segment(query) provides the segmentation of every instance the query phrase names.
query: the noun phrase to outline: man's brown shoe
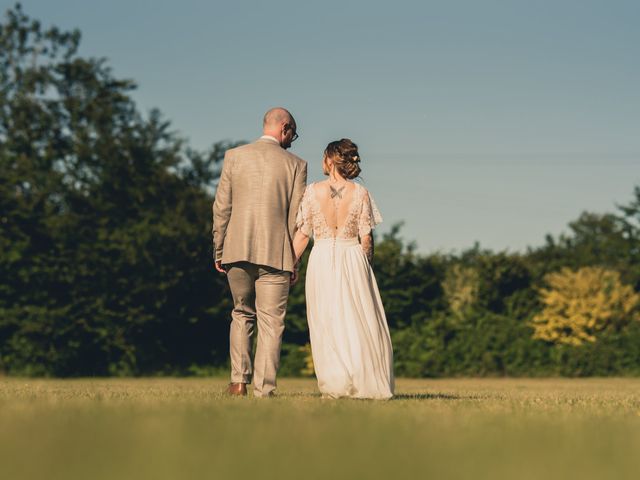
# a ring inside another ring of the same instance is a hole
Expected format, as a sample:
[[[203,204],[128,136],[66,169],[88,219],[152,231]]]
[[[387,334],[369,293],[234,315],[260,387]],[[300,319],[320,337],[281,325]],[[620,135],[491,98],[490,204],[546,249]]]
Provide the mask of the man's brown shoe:
[[[229,395],[240,396],[246,396],[247,394],[247,388],[245,383],[230,383],[227,392]]]

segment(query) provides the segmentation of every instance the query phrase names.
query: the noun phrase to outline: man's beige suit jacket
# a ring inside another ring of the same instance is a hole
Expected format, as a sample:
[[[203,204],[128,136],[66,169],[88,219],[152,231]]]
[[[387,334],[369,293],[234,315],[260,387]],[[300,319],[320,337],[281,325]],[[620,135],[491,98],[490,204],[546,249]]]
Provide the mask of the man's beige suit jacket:
[[[297,211],[305,189],[307,176],[307,162],[282,148],[275,139],[262,137],[253,143],[228,150],[225,155],[223,166],[213,205],[213,228],[214,258],[225,264],[243,261],[268,266],[285,271],[293,271],[295,259],[292,245]]]

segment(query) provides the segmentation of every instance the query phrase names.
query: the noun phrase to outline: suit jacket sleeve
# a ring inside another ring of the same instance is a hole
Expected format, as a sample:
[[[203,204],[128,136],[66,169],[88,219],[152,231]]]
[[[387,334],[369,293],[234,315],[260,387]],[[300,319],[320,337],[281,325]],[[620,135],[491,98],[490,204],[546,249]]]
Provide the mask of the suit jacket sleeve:
[[[228,224],[231,216],[232,206],[231,172],[232,168],[231,157],[227,151],[224,158],[221,176],[216,191],[213,207],[213,227],[212,231],[213,237],[213,254],[216,261],[221,260],[223,253],[223,248]]]
[[[291,235],[291,239],[293,239],[296,228],[296,219],[299,207],[306,187],[307,177],[307,162],[301,162],[302,164],[298,170],[295,177],[290,206],[289,209],[288,223],[289,231]]]

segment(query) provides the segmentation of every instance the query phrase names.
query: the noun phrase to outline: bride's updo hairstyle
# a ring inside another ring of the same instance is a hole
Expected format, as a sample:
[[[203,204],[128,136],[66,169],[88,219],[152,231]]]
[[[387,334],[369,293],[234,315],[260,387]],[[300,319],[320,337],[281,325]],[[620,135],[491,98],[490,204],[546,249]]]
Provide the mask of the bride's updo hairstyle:
[[[360,161],[360,157],[357,145],[349,139],[343,138],[343,139],[329,143],[324,152],[325,157],[331,159],[337,170],[340,175],[347,179],[353,179],[359,176],[361,169],[359,165]]]

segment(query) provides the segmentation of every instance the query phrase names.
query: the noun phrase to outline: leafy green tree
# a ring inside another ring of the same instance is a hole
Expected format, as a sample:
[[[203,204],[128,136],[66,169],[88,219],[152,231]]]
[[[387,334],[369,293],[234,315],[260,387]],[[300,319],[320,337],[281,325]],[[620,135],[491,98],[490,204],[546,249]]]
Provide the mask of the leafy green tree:
[[[393,226],[377,245],[375,250],[374,269],[390,328],[395,329],[423,322],[425,314],[444,308],[446,304],[442,288],[446,260],[439,255],[434,255],[423,257],[415,253],[415,246],[404,242],[399,235],[401,223]]]
[[[625,262],[625,268],[621,269],[624,280],[634,283],[636,291],[640,291],[640,186],[636,186],[633,193],[634,197],[629,204],[617,207],[621,213],[618,217],[621,224],[620,228],[622,240],[622,261]]]
[[[475,271],[477,276],[477,299],[478,306],[496,313],[506,313],[514,303],[511,297],[524,291],[534,297],[534,292],[530,291],[532,280],[529,263],[525,257],[519,254],[512,254],[505,252],[494,253],[490,251],[481,249],[477,245],[473,248],[462,252],[459,259],[453,261],[455,263]]]
[[[31,374],[74,375],[131,374],[186,369],[192,364],[221,362],[226,355],[226,283],[211,270],[210,222],[211,194],[220,161],[229,143],[218,144],[205,154],[189,150],[156,110],[143,117],[129,94],[136,87],[132,81],[114,78],[105,60],[79,57],[80,32],[63,32],[55,27],[45,29],[15,5],[0,28],[0,205],[2,209],[0,245],[0,368],[10,372]]]
[[[558,270],[563,267],[578,268],[585,266],[601,266],[623,271],[625,265],[628,261],[632,252],[632,245],[629,240],[630,228],[626,227],[621,217],[611,213],[599,214],[583,212],[577,220],[569,223],[570,233],[561,235],[556,239],[551,236],[547,236],[545,245],[537,249],[530,249],[530,258],[537,267],[536,277],[540,278],[548,273]]]

